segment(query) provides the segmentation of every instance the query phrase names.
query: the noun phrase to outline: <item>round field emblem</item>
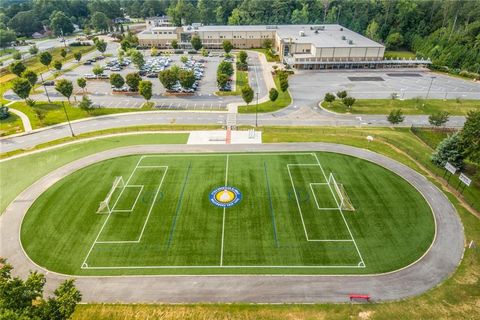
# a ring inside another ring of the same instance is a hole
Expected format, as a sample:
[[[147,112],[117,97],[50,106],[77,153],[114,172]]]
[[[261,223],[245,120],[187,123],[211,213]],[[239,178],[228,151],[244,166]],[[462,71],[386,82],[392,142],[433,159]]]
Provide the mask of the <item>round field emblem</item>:
[[[234,187],[227,186],[223,186],[215,189],[209,194],[210,202],[214,205],[220,207],[230,207],[238,203],[242,199],[242,195],[240,191]]]

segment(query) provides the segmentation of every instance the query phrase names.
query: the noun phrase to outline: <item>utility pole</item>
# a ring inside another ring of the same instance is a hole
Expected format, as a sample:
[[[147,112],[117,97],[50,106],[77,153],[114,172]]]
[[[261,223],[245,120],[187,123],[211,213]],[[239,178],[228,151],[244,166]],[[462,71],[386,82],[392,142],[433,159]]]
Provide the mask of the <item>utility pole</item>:
[[[426,96],[425,99],[429,99],[428,98],[430,91],[431,88],[434,80],[434,79],[437,77],[433,76],[432,75],[431,80]]]
[[[72,137],[75,137],[75,135],[73,131],[73,129],[71,125],[70,119],[69,119],[67,111],[64,104],[64,101],[62,101],[62,105],[67,119],[67,123],[68,122]]]
[[[258,127],[258,91],[256,94],[256,107],[255,122],[255,127]]]

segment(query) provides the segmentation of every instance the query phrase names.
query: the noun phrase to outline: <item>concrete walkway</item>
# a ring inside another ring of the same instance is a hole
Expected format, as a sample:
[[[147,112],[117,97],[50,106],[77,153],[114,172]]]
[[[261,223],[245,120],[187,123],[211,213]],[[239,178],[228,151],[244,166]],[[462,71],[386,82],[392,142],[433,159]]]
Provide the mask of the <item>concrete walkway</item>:
[[[51,292],[58,283],[70,277],[45,270],[33,263],[26,255],[21,245],[19,236],[22,220],[28,209],[39,196],[60,179],[80,169],[99,161],[126,155],[151,153],[242,152],[265,151],[320,151],[333,152],[350,155],[376,163],[401,176],[421,192],[432,208],[436,223],[436,236],[430,248],[424,256],[414,263],[397,271],[376,275],[330,276],[326,275],[304,276],[234,275],[216,276],[158,276],[76,277],[77,285],[82,292],[84,302],[164,302],[177,303],[202,302],[301,303],[328,302],[348,302],[348,293],[369,293],[375,301],[402,299],[420,294],[434,287],[450,276],[455,270],[461,260],[464,249],[464,236],[462,224],[454,208],[443,193],[423,176],[406,166],[386,157],[367,150],[341,145],[321,143],[297,143],[293,144],[239,145],[149,145],[128,147],[104,151],[78,160],[57,169],[39,180],[21,193],[9,206],[0,218],[0,256],[6,257],[15,267],[15,273],[25,276],[29,270],[38,270],[47,274],[47,291]]]
[[[20,111],[13,108],[9,107],[10,105],[16,102],[17,101],[12,101],[5,105],[10,108],[8,110],[20,117],[21,120],[23,125],[24,131],[24,133],[28,133],[32,131],[33,130],[29,119],[27,115]]]

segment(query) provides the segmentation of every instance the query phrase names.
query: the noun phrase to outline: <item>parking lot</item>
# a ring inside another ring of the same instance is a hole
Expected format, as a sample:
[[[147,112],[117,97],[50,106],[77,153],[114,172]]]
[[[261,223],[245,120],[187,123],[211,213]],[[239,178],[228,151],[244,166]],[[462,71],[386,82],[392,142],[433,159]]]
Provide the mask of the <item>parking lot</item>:
[[[397,93],[400,99],[407,99],[419,97],[425,98],[428,92],[428,98],[443,99],[480,99],[480,83],[425,71],[412,70],[406,71],[383,71],[360,71],[350,72],[326,71],[322,72],[314,71],[296,71],[295,75],[290,78],[290,85],[289,89],[292,94],[295,105],[316,107],[319,101],[323,99],[327,92],[334,93],[345,89],[349,95],[359,99],[379,99],[390,98],[392,93]]]
[[[203,76],[199,81],[198,89],[194,93],[194,95],[201,96],[209,96],[218,90],[216,83],[216,70],[222,58],[218,57],[203,57],[199,55],[186,55],[191,58],[197,61],[201,60],[204,67],[203,72]],[[110,61],[114,60],[114,57],[108,57],[89,65],[82,65],[71,71],[66,73],[61,77],[72,81],[75,86],[75,91],[82,91],[77,86],[75,81],[79,78],[89,74],[93,74],[93,69],[96,64],[104,66]],[[113,95],[112,88],[107,77],[104,79],[87,80],[87,90],[92,96]],[[154,77],[147,77],[148,71],[141,79],[152,81],[154,95],[162,95],[167,92],[156,76]],[[109,76],[113,73],[119,73],[124,77],[130,73],[140,71],[131,63],[121,70],[115,69],[114,71],[110,70],[104,70],[104,75]],[[182,55],[178,54],[168,56],[170,60],[167,69],[174,65],[181,67],[185,65],[180,61]],[[147,62],[158,59],[160,57],[151,57],[149,49],[142,51]],[[123,104],[119,100],[118,105]]]

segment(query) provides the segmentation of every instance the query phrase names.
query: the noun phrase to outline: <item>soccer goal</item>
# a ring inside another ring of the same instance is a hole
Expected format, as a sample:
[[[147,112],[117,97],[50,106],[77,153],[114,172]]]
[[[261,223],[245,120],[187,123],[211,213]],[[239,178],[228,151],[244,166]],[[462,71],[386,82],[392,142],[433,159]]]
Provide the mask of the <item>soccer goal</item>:
[[[115,177],[115,179],[109,192],[103,201],[101,201],[99,207],[97,211],[97,213],[104,214],[109,214],[113,211],[114,202],[112,201],[112,197],[117,189],[121,189],[125,188],[125,184],[122,176],[117,176],[119,177]]]
[[[354,208],[352,203],[348,196],[344,187],[343,184],[337,183],[337,182],[332,172],[329,176],[328,179],[328,184],[330,187],[334,196],[339,207],[339,209],[349,211],[355,211],[355,208]]]

